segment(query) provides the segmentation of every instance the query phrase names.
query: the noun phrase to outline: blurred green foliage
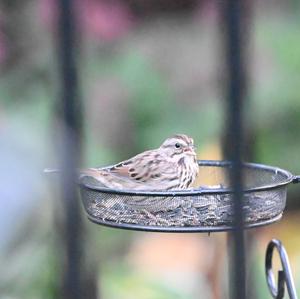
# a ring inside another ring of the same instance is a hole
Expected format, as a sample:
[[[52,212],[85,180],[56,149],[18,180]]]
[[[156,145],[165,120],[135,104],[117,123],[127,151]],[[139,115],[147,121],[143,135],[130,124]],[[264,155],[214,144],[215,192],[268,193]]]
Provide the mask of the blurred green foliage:
[[[250,123],[255,133],[256,157],[258,162],[274,165],[287,169],[294,173],[300,173],[299,153],[300,143],[300,95],[299,91],[300,79],[300,28],[298,20],[287,15],[278,18],[276,13],[268,20],[261,18],[255,18],[252,36],[255,50],[252,59],[256,61],[249,91],[250,108],[247,112],[250,116]],[[135,49],[130,48],[101,54],[96,50],[90,52],[80,63],[84,72],[80,74],[84,104],[89,106],[88,91],[90,81],[96,81],[109,76],[117,77],[128,90],[130,118],[134,124],[134,142],[131,154],[156,146],[167,136],[176,132],[183,132],[192,135],[199,146],[199,151],[206,144],[214,143],[220,138],[224,125],[223,104],[222,100],[210,97],[196,104],[187,104],[185,100],[175,101],[175,93],[170,86],[168,77],[155,68],[149,59]],[[53,115],[57,96],[58,78],[47,74],[53,72],[55,58],[47,52],[42,64],[35,73],[27,74],[26,68],[3,74],[0,86],[1,108],[0,112],[7,125],[13,128],[12,132],[17,132],[20,142],[27,145],[30,153],[39,157],[45,164],[45,168],[54,164],[57,158],[53,152]],[[182,294],[152,278],[146,277],[134,272],[126,263],[124,258],[130,249],[131,239],[137,236],[135,233],[110,229],[102,229],[91,223],[86,224],[88,249],[99,267],[100,273],[99,283],[104,298],[124,299],[131,298],[157,299],[162,298],[189,298],[187,294]],[[59,253],[55,246],[55,230],[47,233],[34,231],[32,238],[25,241],[18,249],[0,257],[2,268],[1,273],[0,292],[10,298],[57,298],[59,273],[58,268]],[[89,119],[85,119],[84,151],[85,149],[84,164],[97,165],[118,161],[120,154],[118,149],[110,148],[101,140],[97,139]],[[268,293],[263,271],[263,257],[257,256],[255,266],[260,272],[256,281],[259,298],[266,298]],[[52,195],[46,193],[42,200],[53,202]],[[50,212],[44,209],[37,219],[41,219]],[[223,93],[220,98],[225,99]]]
[[[254,36],[259,46],[266,52],[264,55],[271,65],[268,78],[261,78],[262,81],[257,84],[253,84],[251,92],[253,126],[254,124],[257,134],[257,156],[260,162],[267,164],[273,164],[289,170],[297,174],[300,170],[300,166],[297,162],[299,153],[300,143],[299,135],[300,125],[300,95],[298,91],[300,82],[300,75],[299,71],[300,63],[300,42],[297,36],[300,34],[299,23],[292,18],[291,20],[283,19],[267,21],[263,21],[255,26],[256,30]]]
[[[104,298],[127,299],[135,298],[156,299],[189,299],[193,297],[185,293],[169,286],[157,280],[152,277],[148,277],[140,273],[133,272],[130,267],[126,267],[125,265],[109,265],[109,267],[102,272],[103,274],[100,284],[103,286],[103,294]]]

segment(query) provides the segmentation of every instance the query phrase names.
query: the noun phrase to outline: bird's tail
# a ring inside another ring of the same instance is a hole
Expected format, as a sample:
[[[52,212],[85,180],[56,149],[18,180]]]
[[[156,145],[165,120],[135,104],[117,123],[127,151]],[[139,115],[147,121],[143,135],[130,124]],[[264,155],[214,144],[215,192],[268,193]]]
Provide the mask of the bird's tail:
[[[99,169],[95,168],[89,168],[85,169],[78,169],[77,172],[79,176],[95,176],[99,175]],[[62,171],[61,169],[55,168],[46,168],[42,171],[46,174],[50,174],[61,173]]]
[[[47,174],[50,173],[59,173],[62,171],[60,169],[52,168],[46,168],[42,171]]]

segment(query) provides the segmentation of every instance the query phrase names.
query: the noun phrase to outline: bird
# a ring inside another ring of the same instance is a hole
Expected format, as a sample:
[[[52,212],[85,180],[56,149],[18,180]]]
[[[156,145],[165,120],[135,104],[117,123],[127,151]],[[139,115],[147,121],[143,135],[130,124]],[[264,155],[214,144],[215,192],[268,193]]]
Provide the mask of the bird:
[[[84,177],[89,176],[101,183],[105,187],[114,189],[127,190],[163,191],[174,190],[180,190],[189,189],[195,180],[199,170],[193,138],[183,134],[175,134],[164,141],[158,148],[145,151],[133,157],[113,165],[105,167],[84,169],[80,171],[80,180]]]

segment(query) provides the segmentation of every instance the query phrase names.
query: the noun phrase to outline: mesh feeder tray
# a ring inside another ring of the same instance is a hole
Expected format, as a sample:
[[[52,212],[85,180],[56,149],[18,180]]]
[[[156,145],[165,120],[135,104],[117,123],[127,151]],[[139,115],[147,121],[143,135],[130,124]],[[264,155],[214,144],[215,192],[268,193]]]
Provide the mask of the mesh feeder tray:
[[[207,232],[232,230],[234,217],[233,213],[234,207],[232,190],[229,185],[227,177],[228,169],[232,167],[232,163],[225,161],[198,161],[199,167],[199,182],[192,190],[168,191],[163,192],[153,191],[116,190],[103,187],[98,181],[88,176],[82,177],[79,183],[82,201],[89,219],[98,224],[120,228],[137,230],[167,232]],[[279,220],[286,205],[287,185],[293,182],[300,182],[300,177],[278,168],[260,164],[244,163],[243,168],[244,179],[243,202],[244,220],[246,228],[256,227],[272,223]]]

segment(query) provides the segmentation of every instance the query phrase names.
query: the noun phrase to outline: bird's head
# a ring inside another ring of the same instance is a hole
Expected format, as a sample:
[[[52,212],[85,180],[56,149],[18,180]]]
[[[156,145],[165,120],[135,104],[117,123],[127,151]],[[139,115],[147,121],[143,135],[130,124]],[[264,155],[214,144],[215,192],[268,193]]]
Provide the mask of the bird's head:
[[[179,159],[178,160],[184,156],[189,156],[195,158],[196,156],[195,148],[194,146],[194,142],[192,138],[186,135],[182,134],[178,134],[168,138],[164,141],[160,147],[161,150],[165,151],[168,156],[175,159]]]

